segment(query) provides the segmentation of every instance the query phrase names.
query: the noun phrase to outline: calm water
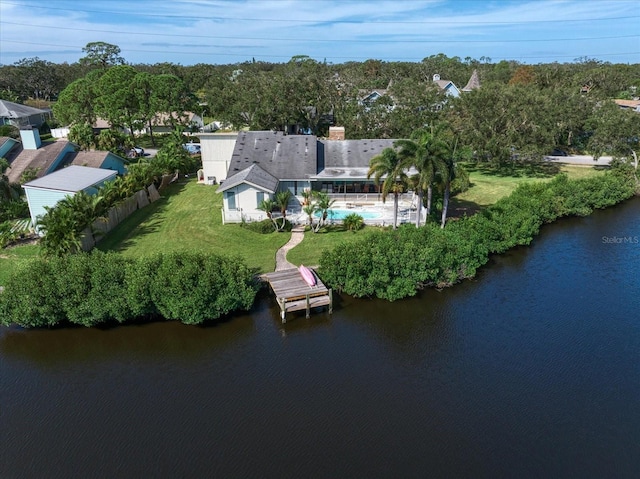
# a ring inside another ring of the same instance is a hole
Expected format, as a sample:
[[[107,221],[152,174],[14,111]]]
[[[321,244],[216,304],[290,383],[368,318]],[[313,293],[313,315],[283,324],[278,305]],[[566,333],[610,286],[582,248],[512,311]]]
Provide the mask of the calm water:
[[[640,458],[640,248],[640,199],[613,209],[546,227],[533,245],[494,259],[475,280],[441,292],[427,291],[421,297],[394,303],[343,298],[332,316],[322,313],[280,324],[274,300],[264,295],[251,312],[214,327],[203,328],[164,323],[108,329],[40,331],[0,328],[0,478],[233,477],[638,477]]]

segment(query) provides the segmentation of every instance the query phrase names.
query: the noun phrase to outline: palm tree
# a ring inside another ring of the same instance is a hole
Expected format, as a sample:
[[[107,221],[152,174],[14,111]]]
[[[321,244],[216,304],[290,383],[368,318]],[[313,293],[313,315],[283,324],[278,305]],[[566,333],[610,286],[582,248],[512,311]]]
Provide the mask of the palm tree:
[[[441,224],[441,229],[445,226],[450,195],[451,184],[456,177],[457,166],[456,161],[457,143],[445,142],[447,149],[445,150],[447,154],[438,161],[437,168],[439,178],[444,190],[443,199],[443,204]]]
[[[397,229],[398,203],[399,195],[403,192],[408,182],[408,179],[405,170],[405,164],[402,159],[394,149],[390,148],[385,148],[380,154],[371,158],[367,179],[373,176],[379,187],[382,179],[382,186],[381,190],[383,203],[390,192],[394,197],[394,212],[393,229]]]
[[[275,231],[276,230],[277,232],[278,228],[276,221],[273,218],[272,212],[276,205],[274,201],[270,198],[265,198],[267,199],[262,200],[258,206],[258,209],[264,211],[269,219],[273,222]]]
[[[445,125],[432,126],[429,130],[419,130],[412,135],[412,140],[399,140],[393,145],[400,148],[399,154],[406,163],[406,168],[415,167],[418,173],[411,178],[419,199],[419,204],[422,205],[425,190],[427,194],[426,209],[427,219],[431,213],[433,188],[439,179],[438,171],[443,167],[441,163],[451,156],[448,139],[448,133],[445,129]],[[418,210],[416,218],[416,226],[420,226],[420,210]]]
[[[280,208],[280,211],[282,215],[282,226],[278,229],[283,230],[286,223],[286,211],[290,200],[292,196],[291,191],[287,190],[283,190],[285,191],[280,191],[276,193],[275,200],[276,205]]]
[[[316,228],[314,231],[317,232],[321,227],[325,225],[328,214],[328,210],[332,207],[335,201],[330,198],[328,193],[316,191],[314,195],[316,199],[316,207],[321,213],[321,215]]]
[[[308,215],[308,219],[310,228],[313,230],[313,214],[315,213],[316,209],[316,205],[312,204],[308,204],[304,205],[302,209],[303,209],[304,213]]]

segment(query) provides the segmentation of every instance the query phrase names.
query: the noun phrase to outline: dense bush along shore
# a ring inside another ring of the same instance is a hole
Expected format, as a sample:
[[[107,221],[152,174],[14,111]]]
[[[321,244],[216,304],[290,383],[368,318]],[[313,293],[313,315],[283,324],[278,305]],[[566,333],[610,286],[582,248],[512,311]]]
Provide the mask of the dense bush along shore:
[[[561,217],[589,215],[593,210],[609,207],[632,197],[636,188],[634,170],[629,165],[622,165],[600,176],[586,179],[570,180],[563,174],[550,181],[522,184],[510,195],[475,215],[449,222],[443,230],[434,221],[419,229],[407,224],[395,231],[381,231],[362,240],[342,244],[331,250],[324,251],[319,265],[323,281],[335,289],[355,297],[376,297],[391,301],[415,295],[419,289],[430,286],[441,287],[449,286],[461,280],[474,277],[478,268],[486,264],[491,254],[504,252],[518,245],[529,245],[543,224],[552,222]]]

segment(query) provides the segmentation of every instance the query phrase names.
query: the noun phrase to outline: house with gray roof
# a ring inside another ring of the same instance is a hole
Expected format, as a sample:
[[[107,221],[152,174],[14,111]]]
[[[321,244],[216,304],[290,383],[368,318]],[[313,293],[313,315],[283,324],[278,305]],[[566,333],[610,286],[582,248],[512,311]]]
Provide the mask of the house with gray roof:
[[[224,222],[258,221],[266,218],[266,213],[257,209],[262,200],[271,198],[279,191],[289,190],[292,194],[291,211],[299,211],[303,190],[323,191],[329,193],[359,194],[376,193],[377,189],[373,180],[367,178],[370,160],[388,147],[392,147],[394,140],[385,139],[343,140],[320,139],[312,135],[286,135],[282,132],[266,131],[243,131],[238,134],[226,177],[217,191],[223,193],[223,218]]]
[[[43,110],[25,105],[12,102],[0,99],[0,125],[11,125],[20,128],[27,126],[36,127],[36,128],[42,125],[51,114],[49,110]]]
[[[89,194],[95,194],[104,183],[116,179],[117,171],[82,166],[72,165],[58,171],[26,183],[23,186],[29,207],[32,224],[37,225],[38,218],[46,214],[46,207],[52,207],[67,196],[72,196],[81,191],[85,191]]]

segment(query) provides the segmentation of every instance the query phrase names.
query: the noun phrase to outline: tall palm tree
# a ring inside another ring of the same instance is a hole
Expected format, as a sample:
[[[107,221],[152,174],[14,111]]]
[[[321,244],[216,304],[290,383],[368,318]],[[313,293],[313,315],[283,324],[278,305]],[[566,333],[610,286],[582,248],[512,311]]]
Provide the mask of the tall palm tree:
[[[398,148],[398,154],[406,169],[413,167],[417,170],[417,174],[413,175],[410,180],[418,196],[418,205],[416,217],[416,227],[420,227],[421,212],[425,190],[427,194],[426,216],[429,217],[431,210],[433,186],[437,175],[437,166],[440,160],[446,156],[447,152],[446,145],[439,134],[440,129],[431,128],[430,131],[419,130],[412,135],[412,139],[406,139],[394,141],[394,147]]]
[[[399,195],[403,193],[408,182],[408,178],[405,169],[405,164],[402,159],[393,148],[385,148],[380,154],[371,158],[369,169],[367,175],[367,180],[373,176],[381,191],[383,202],[385,202],[388,195],[393,193],[394,201],[394,210],[393,229],[397,229],[398,203]]]
[[[316,227],[315,232],[319,231],[320,227],[324,226],[328,215],[328,211],[333,205],[336,202],[330,198],[328,193],[318,191],[313,193],[316,199],[315,207],[322,213]]]
[[[265,198],[267,199],[262,200],[258,206],[258,209],[264,211],[269,219],[273,222],[275,231],[279,230],[276,222],[273,218],[272,212],[276,205],[274,201],[270,198]]]
[[[457,163],[456,165],[457,142],[453,140],[445,142],[446,148],[446,156],[443,157],[438,161],[437,166],[438,175],[444,191],[443,196],[443,205],[441,221],[441,229],[445,226],[450,195],[451,184],[456,177]]]
[[[286,211],[290,200],[292,196],[291,190],[283,190],[285,191],[280,191],[276,193],[275,200],[276,205],[279,207],[282,215],[282,226],[278,229],[283,230],[286,223]]]

